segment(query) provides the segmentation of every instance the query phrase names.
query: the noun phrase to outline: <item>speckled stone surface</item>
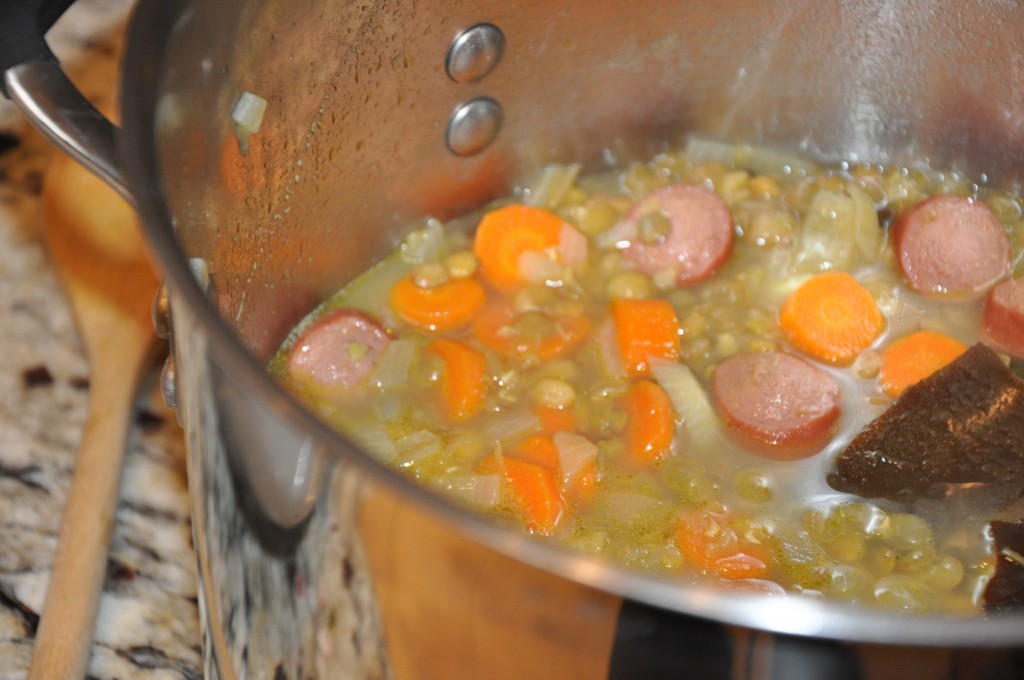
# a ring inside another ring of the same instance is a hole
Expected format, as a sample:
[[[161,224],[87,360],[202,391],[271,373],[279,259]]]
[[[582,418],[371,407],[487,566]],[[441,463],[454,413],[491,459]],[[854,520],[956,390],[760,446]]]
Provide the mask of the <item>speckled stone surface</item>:
[[[64,500],[87,407],[89,375],[69,311],[44,246],[38,193],[45,166],[54,151],[6,101],[0,101],[0,680],[25,678],[54,550]],[[182,436],[173,413],[164,407],[151,382],[139,399],[108,568],[108,579],[99,614],[88,677],[103,680],[200,678],[202,669],[194,555],[192,547]],[[49,34],[49,42],[83,92],[101,107],[112,96],[124,23],[132,5],[127,0],[80,0]]]

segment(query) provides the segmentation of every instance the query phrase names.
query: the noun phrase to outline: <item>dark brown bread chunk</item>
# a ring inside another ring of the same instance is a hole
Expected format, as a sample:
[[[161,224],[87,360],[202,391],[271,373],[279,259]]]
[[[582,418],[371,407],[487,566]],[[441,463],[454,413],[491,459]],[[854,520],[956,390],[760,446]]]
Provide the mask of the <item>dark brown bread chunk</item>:
[[[991,349],[978,343],[949,365],[905,391],[892,406],[857,435],[835,461],[835,469],[828,477],[828,483],[834,489],[867,497],[906,501],[921,497],[942,496],[942,484],[1013,482],[1024,492],[1024,383],[1011,372]]]
[[[995,573],[984,590],[984,606],[987,611],[1015,611],[1024,606],[1024,522],[991,521],[990,526],[996,559],[996,568]]]

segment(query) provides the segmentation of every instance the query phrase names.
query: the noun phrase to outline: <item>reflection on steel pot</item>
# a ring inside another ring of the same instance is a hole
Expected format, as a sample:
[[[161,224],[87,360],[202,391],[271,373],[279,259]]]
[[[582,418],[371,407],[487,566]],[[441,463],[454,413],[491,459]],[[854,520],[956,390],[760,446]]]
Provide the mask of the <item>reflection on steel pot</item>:
[[[548,162],[580,162],[586,170],[642,158],[688,134],[766,142],[819,158],[905,164],[922,159],[1008,186],[1018,184],[1024,163],[1023,100],[1017,66],[1024,57],[1024,7],[1004,2],[858,1],[566,3],[251,1],[142,0],[131,25],[124,71],[123,130],[115,130],[74,95],[40,42],[4,39],[5,91],[62,145],[134,199],[170,294],[177,405],[186,431],[209,677],[659,677],[682,673],[697,677],[845,677],[941,676],[1012,677],[1024,637],[1024,617],[1013,615],[963,620],[870,613],[804,598],[745,596],[661,581],[543,545],[458,510],[382,467],[307,413],[264,373],[264,365],[287,333],[311,308],[396,245],[410,221],[428,214],[444,220],[484,204]],[[42,23],[52,22],[51,3],[39,2]]]

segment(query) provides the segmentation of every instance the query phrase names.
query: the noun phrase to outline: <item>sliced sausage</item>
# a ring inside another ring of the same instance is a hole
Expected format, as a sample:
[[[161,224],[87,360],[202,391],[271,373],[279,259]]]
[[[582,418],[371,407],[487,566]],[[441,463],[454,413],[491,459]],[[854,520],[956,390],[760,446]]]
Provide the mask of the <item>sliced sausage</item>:
[[[928,294],[970,294],[984,289],[1009,273],[1011,266],[1011,246],[1003,226],[989,208],[968,198],[955,196],[937,196],[919,203],[899,218],[892,227],[892,240],[899,265],[908,283],[917,291]]]
[[[782,460],[792,460],[813,455],[824,445],[840,413],[840,386],[827,373],[798,358],[779,352],[745,353],[725,360],[717,367],[713,380],[713,393],[718,410],[728,425],[745,440],[754,443],[753,451],[765,457]]]
[[[994,287],[986,298],[984,305],[981,327],[982,338],[990,345],[999,350],[1020,358],[1024,358],[1024,278],[1005,280]]]
[[[380,355],[391,341],[391,336],[375,319],[360,311],[349,309],[338,309],[327,314],[317,320],[301,334],[292,347],[288,356],[288,371],[290,376],[307,379],[323,387],[350,387],[360,384],[368,377]]]
[[[712,275],[725,263],[732,251],[734,240],[734,227],[728,207],[720,197],[702,185],[673,185],[657,189],[646,195],[626,217],[624,233],[629,234],[629,244],[622,252],[638,271],[653,275],[673,268],[677,271],[677,283],[684,285],[698,282]],[[656,223],[660,220],[665,229],[644,229],[644,220]]]

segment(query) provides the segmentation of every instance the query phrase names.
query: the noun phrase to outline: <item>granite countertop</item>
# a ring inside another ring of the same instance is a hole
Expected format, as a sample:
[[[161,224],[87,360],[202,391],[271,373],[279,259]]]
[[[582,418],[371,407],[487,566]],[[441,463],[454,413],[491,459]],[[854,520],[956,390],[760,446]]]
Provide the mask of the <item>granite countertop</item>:
[[[90,375],[69,311],[43,243],[39,191],[46,164],[55,152],[6,100],[0,100],[0,348],[0,536],[0,680],[24,679],[28,667],[65,498],[86,413]],[[194,555],[192,547],[182,435],[173,412],[166,408],[154,387],[157,366],[140,398],[132,432],[108,568],[108,579],[100,607],[88,677],[103,680],[200,678],[202,669]],[[130,0],[79,0],[48,35],[49,43],[86,96],[102,107],[113,96],[124,24],[131,7]]]

